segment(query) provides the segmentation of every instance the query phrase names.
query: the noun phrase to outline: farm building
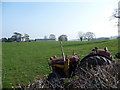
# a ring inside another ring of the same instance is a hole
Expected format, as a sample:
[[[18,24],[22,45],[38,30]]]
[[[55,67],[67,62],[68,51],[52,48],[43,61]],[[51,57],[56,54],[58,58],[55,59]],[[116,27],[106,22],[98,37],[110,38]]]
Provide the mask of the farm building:
[[[57,41],[54,39],[35,39],[35,41]]]
[[[97,38],[96,40],[109,40],[109,37],[99,37],[101,38]]]
[[[29,41],[29,38],[25,37],[21,37],[21,42],[24,42]]]

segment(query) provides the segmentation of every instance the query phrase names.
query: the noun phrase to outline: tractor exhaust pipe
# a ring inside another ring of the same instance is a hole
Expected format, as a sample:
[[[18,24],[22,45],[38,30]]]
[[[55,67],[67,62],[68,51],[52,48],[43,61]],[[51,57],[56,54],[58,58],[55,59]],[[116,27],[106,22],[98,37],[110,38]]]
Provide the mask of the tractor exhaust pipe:
[[[60,44],[62,55],[62,56],[64,60],[65,61],[66,61],[64,52],[63,49],[62,42],[61,40]]]

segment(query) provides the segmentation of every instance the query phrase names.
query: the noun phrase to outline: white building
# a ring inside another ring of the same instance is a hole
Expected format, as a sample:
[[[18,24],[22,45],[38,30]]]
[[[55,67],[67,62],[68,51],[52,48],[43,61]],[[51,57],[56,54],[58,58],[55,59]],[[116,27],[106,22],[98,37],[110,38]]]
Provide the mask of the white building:
[[[35,39],[35,41],[57,41],[54,39]]]

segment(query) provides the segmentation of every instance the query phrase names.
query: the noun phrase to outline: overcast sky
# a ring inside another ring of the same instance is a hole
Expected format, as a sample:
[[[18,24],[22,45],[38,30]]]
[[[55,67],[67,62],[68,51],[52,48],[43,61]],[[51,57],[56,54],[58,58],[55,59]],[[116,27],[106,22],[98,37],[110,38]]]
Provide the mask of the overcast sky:
[[[120,0],[112,0],[90,1],[85,1],[85,2],[81,0],[80,2],[46,2],[3,2],[0,5],[1,6],[2,5],[2,37],[10,37],[12,36],[14,32],[18,32],[22,34],[23,34],[27,33],[32,39],[39,38],[44,38],[44,36],[48,36],[51,34],[55,34],[56,36],[57,37],[61,35],[62,34],[66,34],[68,37],[68,39],[76,39],[78,34],[78,32],[94,32],[96,35],[96,37],[106,37],[118,35],[118,30],[116,25],[117,19],[111,19],[112,14],[114,11],[118,6],[118,1]]]

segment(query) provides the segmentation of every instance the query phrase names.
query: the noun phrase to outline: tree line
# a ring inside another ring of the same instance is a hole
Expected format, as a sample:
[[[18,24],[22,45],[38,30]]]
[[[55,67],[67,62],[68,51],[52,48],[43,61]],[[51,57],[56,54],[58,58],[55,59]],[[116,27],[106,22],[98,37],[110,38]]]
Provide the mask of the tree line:
[[[86,40],[90,41],[91,40],[95,39],[95,33],[91,32],[85,32],[87,33],[82,32],[78,32],[78,37],[81,41]]]
[[[27,34],[22,35],[21,33],[15,32],[14,32],[12,36],[9,38],[2,38],[2,42],[30,42],[31,41],[29,37],[31,37]],[[89,41],[94,39],[95,38],[95,34],[92,32],[88,32],[84,33],[82,32],[78,32],[78,38],[80,41],[87,40]],[[64,34],[63,34],[58,37],[58,41],[68,41],[68,36]],[[56,36],[54,34],[50,34],[49,37],[45,36],[44,37],[43,39],[46,40],[48,39],[56,41]],[[33,41],[33,40],[32,39],[32,41]]]
[[[3,39],[0,41],[4,42],[28,42],[33,41],[35,40],[30,40],[29,35],[27,34],[22,35],[21,33],[15,32],[14,32],[12,36],[9,38],[1,38]],[[44,36],[43,40],[47,40],[47,39],[56,41],[56,36],[54,34],[50,34],[49,38],[46,37],[48,36]],[[61,35],[58,37],[58,41],[68,41],[68,39],[67,35],[63,35],[65,34]]]
[[[2,42],[21,42],[22,41],[27,42],[31,41],[29,39],[29,35],[27,34],[22,35],[21,33],[15,32],[14,33],[10,38],[2,38]]]
[[[62,34],[62,36],[61,34],[58,38],[58,41],[68,41],[68,39],[67,35]],[[52,39],[56,40],[56,36],[54,34],[50,34],[49,38],[46,37],[48,36],[44,36],[44,39]]]

